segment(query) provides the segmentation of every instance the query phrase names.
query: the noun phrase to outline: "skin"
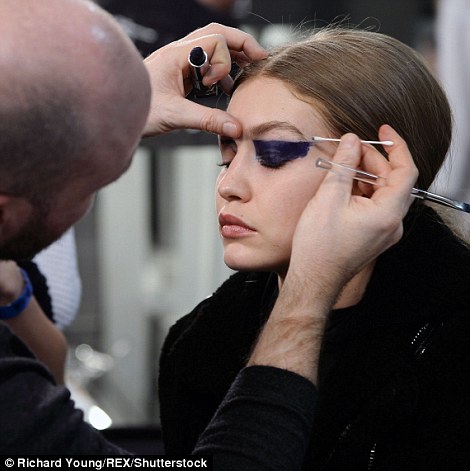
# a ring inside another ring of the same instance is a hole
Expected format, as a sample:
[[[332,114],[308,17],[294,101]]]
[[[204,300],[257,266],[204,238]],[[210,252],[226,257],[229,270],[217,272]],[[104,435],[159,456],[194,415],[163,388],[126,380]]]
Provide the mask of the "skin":
[[[83,156],[79,171],[52,197],[40,195],[44,203],[40,208],[28,199],[0,191],[0,253],[3,258],[14,259],[29,258],[52,242],[88,212],[99,189],[120,177],[131,164],[133,152],[144,131],[149,135],[156,135],[183,127],[192,127],[236,136],[240,131],[239,122],[226,113],[197,104],[187,107],[185,95],[189,89],[187,55],[196,42],[203,45],[211,56],[213,66],[206,80],[219,80],[227,75],[233,59],[242,63],[265,56],[265,52],[253,38],[245,33],[218,25],[208,25],[184,40],[158,52],[144,64],[139,54],[111,17],[91,2],[72,0],[48,0],[44,2],[25,0],[3,0],[0,4],[0,26],[3,32],[0,47],[0,63],[2,74],[0,97],[4,106],[20,104],[24,91],[33,83],[40,89],[42,83],[55,83],[58,88],[64,83],[72,82],[78,107],[97,137],[89,152]],[[5,322],[52,371],[58,383],[62,383],[66,351],[65,336],[47,319],[34,298],[19,316]],[[16,299],[24,288],[18,267],[12,262],[0,262],[0,305],[7,305]],[[149,115],[151,81],[154,88],[154,107]]]
[[[35,298],[33,297],[27,307],[20,315],[5,322],[17,336],[21,338],[39,360],[47,366],[52,374],[57,384],[64,384],[65,365],[67,354],[67,341],[65,336],[55,325],[52,321],[47,318]]]
[[[314,135],[328,136],[329,132],[312,105],[301,100],[281,81],[259,76],[242,84],[234,93],[228,111],[240,120],[243,130],[239,139],[220,138],[223,168],[217,182],[216,203],[224,245],[224,259],[229,266],[238,270],[272,270],[278,274],[280,289],[279,297],[247,364],[279,366],[302,375],[316,384],[321,341],[329,312],[334,307],[342,307],[357,303],[361,298],[378,255],[398,241],[402,233],[402,221],[411,203],[410,190],[417,177],[417,171],[404,141],[387,125],[379,129],[379,139],[393,141],[388,161],[373,147],[361,144],[357,136],[345,135],[337,149],[330,142],[312,146],[306,157],[293,160],[278,169],[264,168],[256,157],[252,139],[281,140],[307,140]],[[320,155],[351,167],[361,167],[365,170],[386,177],[386,187],[370,187],[359,190],[352,180],[317,169],[314,164]],[[276,122],[276,127],[264,125]],[[229,217],[237,217],[235,224]]]
[[[377,151],[360,143],[358,136],[348,134],[344,136],[333,158],[335,162],[352,167],[362,166],[367,172],[376,172],[380,167],[387,179],[386,186],[374,188],[369,198],[353,193],[353,180],[330,173],[326,175],[315,195],[307,204],[298,222],[294,233],[290,266],[272,313],[256,344],[248,365],[260,365],[279,366],[302,375],[316,384],[321,341],[329,312],[345,285],[380,254],[399,240],[403,233],[403,220],[412,202],[410,191],[418,176],[418,172],[406,144],[390,126],[384,125],[379,130],[379,140],[391,140],[395,143],[389,150],[389,162],[384,163],[378,158]]]
[[[243,83],[235,92],[227,111],[240,120],[243,126],[243,138],[236,140],[219,139],[223,167],[216,184],[216,206],[218,215],[231,215],[237,217],[253,230],[237,231],[237,225],[226,225],[220,228],[223,238],[225,263],[234,270],[274,270],[283,278],[287,272],[290,256],[292,239],[296,224],[308,201],[312,198],[325,175],[324,171],[315,167],[315,161],[321,154],[318,148],[312,146],[307,156],[293,160],[277,169],[264,167],[255,157],[253,139],[267,140],[304,141],[315,132],[324,136],[327,132],[319,117],[310,105],[297,99],[280,81],[262,78]]]
[[[48,366],[55,379],[58,384],[64,384],[64,369],[67,351],[67,343],[64,334],[56,328],[52,322],[48,319],[33,296],[30,302],[24,310],[16,317],[3,321],[11,328],[14,333],[20,337],[42,362]],[[16,300],[20,295],[24,285],[22,277],[18,267],[15,262],[9,261],[0,261],[0,306],[4,306],[9,304]],[[43,341],[47,338],[47,342]]]
[[[0,26],[7,40],[0,48],[0,63],[3,70],[8,70],[0,88],[0,97],[8,99],[10,89],[22,86],[26,89],[30,88],[29,77],[34,76],[39,91],[42,83],[55,83],[58,88],[68,84],[76,93],[77,108],[94,134],[94,142],[82,157],[78,170],[71,167],[73,175],[62,189],[52,196],[46,194],[42,197],[47,203],[47,212],[38,208],[27,198],[0,192],[0,240],[3,258],[18,258],[29,257],[55,240],[89,210],[97,190],[121,176],[131,163],[133,152],[139,141],[148,113],[151,92],[149,78],[140,56],[130,41],[116,25],[112,18],[90,2],[51,0],[41,5],[37,2],[5,0],[0,6]],[[28,15],[23,16],[19,3],[28,8]],[[54,55],[49,53],[60,47],[60,53]],[[21,99],[22,95],[12,97]]]
[[[39,80],[56,80],[58,88],[65,81],[72,81],[74,90],[81,95],[77,102],[96,137],[88,155],[83,155],[83,163],[62,191],[50,198],[43,194],[48,203],[47,212],[35,206],[26,198],[14,197],[0,190],[0,258],[9,259],[28,258],[57,239],[62,233],[88,211],[97,190],[118,178],[130,166],[133,152],[142,134],[156,135],[181,128],[193,128],[235,136],[240,133],[241,127],[237,120],[225,112],[188,101],[185,97],[190,90],[188,53],[196,44],[204,47],[211,59],[212,66],[204,80],[210,83],[226,77],[234,60],[241,64],[265,57],[266,53],[251,36],[235,29],[213,24],[192,33],[182,40],[158,50],[143,63],[139,54],[130,41],[107,14],[90,2],[71,0],[50,0],[42,5],[26,0],[18,0],[29,8],[28,23],[23,29],[16,26],[25,22],[20,5],[13,0],[5,0],[0,6],[0,26],[5,33],[6,40],[0,44],[0,63],[4,71],[12,71],[0,85],[0,98],[8,100],[12,83],[19,83],[32,75]],[[57,37],[60,37],[61,54],[51,55],[58,47]],[[18,61],[18,49],[24,56],[22,63]],[[149,114],[150,86],[153,91]]]
[[[66,191],[54,202],[47,219],[57,236],[86,211],[97,189],[117,178],[129,166],[132,152],[141,134],[155,135],[181,128],[195,128],[239,139],[245,131],[238,118],[220,110],[213,110],[185,99],[190,86],[187,56],[195,45],[203,46],[211,59],[212,68],[204,80],[206,85],[227,76],[232,59],[240,63],[265,57],[265,53],[252,37],[234,29],[214,24],[196,31],[182,40],[162,48],[145,61],[152,92],[149,115],[146,121],[149,96],[148,77],[136,52],[111,20],[92,3],[69,0],[49,0],[42,2],[23,0],[3,0],[0,4],[0,25],[3,37],[0,47],[0,62],[3,78],[0,84],[0,99],[8,99],[12,84],[22,85],[21,80],[40,79],[51,70],[59,83],[72,77],[78,80],[76,92],[82,92],[80,101],[98,137],[96,144],[84,158],[83,172],[73,190],[78,196]],[[319,345],[326,317],[343,285],[401,237],[402,220],[410,204],[410,190],[418,175],[406,145],[391,128],[384,126],[379,131],[379,139],[395,141],[386,164],[379,160],[376,151],[361,145],[357,136],[345,136],[333,158],[337,162],[387,176],[387,186],[376,189],[366,198],[354,194],[351,181],[328,173],[311,199],[307,202],[294,231],[291,258],[278,300],[249,361],[249,365],[268,365],[287,369],[315,382]],[[13,244],[15,234],[24,227],[32,213],[28,203],[3,194],[0,203],[0,247],[8,240]],[[115,40],[102,43],[107,37]],[[26,55],[18,60],[18,53]]]
[[[128,169],[147,117],[150,100],[150,86],[147,71],[134,47],[109,16],[88,2],[50,0],[41,2],[3,0],[0,5],[0,26],[3,32],[0,47],[0,62],[2,73],[0,96],[5,107],[10,99],[17,102],[23,98],[10,91],[22,88],[28,89],[33,76],[39,91],[42,83],[56,83],[58,89],[65,83],[72,83],[76,94],[77,106],[96,131],[97,140],[91,150],[82,156],[80,168],[60,191],[52,195],[41,195],[44,205],[37,206],[27,198],[0,191],[0,252],[2,257],[14,259],[29,258],[56,239],[89,210],[98,189],[112,182]],[[64,336],[45,315],[33,297],[24,311],[16,317],[5,322],[30,348],[41,361],[48,366],[58,383],[63,383],[67,344]],[[17,298],[23,289],[23,280],[14,262],[0,262],[0,305],[7,305]],[[104,55],[115,52],[118,57],[109,59]],[[127,67],[117,67],[121,60]],[[60,46],[60,53],[51,54],[51,50],[56,52]]]
[[[149,116],[143,132],[144,137],[170,132],[175,129],[198,129],[212,133],[221,134],[235,138],[240,136],[242,129],[240,122],[232,115],[220,109],[210,108],[184,98],[191,90],[191,74],[187,58],[192,48],[198,45],[204,49],[210,59],[211,67],[202,80],[206,86],[223,79],[226,79],[234,61],[242,67],[252,61],[260,60],[266,57],[266,52],[252,36],[237,29],[212,23],[191,33],[179,41],[167,45],[157,50],[144,61],[150,76],[152,91],[152,97]]]
[[[294,232],[300,217],[308,202],[313,198],[326,175],[325,171],[316,167],[314,162],[320,157],[331,158],[337,146],[330,143],[321,143],[311,146],[307,156],[293,160],[278,168],[268,168],[255,159],[253,139],[293,141],[308,141],[314,135],[326,136],[330,134],[320,115],[311,104],[297,98],[282,81],[265,77],[259,77],[243,83],[235,92],[231,100],[228,111],[242,122],[243,130],[242,138],[235,140],[220,138],[220,145],[223,167],[216,184],[216,204],[224,246],[224,261],[231,268],[237,270],[273,271],[278,274],[279,286],[282,286],[289,267]],[[342,292],[335,307],[344,307],[359,302],[374,266],[372,262],[351,279]],[[225,217],[236,217],[250,228],[244,228],[237,224],[225,223]],[[385,159],[378,157],[379,162]]]

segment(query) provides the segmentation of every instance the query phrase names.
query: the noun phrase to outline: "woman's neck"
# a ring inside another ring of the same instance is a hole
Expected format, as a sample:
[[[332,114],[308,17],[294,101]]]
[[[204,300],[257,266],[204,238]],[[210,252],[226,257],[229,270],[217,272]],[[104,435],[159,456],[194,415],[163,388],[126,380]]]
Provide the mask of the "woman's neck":
[[[337,299],[333,307],[335,309],[345,308],[353,306],[359,303],[364,295],[367,286],[371,277],[375,265],[375,261],[369,264],[353,277],[344,287]],[[278,275],[278,281],[279,291],[281,288],[285,277]]]

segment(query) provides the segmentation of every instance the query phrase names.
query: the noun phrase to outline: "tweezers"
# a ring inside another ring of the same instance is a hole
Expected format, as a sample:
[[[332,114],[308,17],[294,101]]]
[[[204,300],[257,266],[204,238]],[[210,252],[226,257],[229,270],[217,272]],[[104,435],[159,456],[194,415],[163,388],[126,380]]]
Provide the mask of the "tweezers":
[[[316,162],[316,166],[336,174],[348,176],[355,180],[375,185],[384,186],[385,178],[357,169],[352,168],[320,157]],[[420,189],[412,188],[411,192],[411,196],[419,199],[431,201],[463,212],[470,213],[470,204],[468,203],[458,201],[426,191]]]

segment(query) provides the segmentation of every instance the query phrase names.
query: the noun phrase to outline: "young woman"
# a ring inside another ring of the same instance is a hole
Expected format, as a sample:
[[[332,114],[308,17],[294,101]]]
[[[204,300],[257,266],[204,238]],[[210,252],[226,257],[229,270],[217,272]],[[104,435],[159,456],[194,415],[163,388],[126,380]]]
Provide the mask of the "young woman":
[[[447,100],[438,83],[411,49],[390,37],[367,31],[325,28],[306,40],[274,50],[267,59],[243,69],[227,110],[242,122],[243,134],[239,139],[220,138],[222,171],[217,182],[216,203],[226,265],[239,271],[172,328],[162,351],[160,377],[161,418],[167,453],[188,453],[213,415],[238,371],[244,367],[259,332],[269,315],[289,268],[293,235],[301,213],[317,191],[327,172],[315,165],[318,158],[332,158],[337,144],[312,140],[313,136],[337,138],[350,131],[367,140],[375,140],[387,133],[381,125],[388,124],[405,139],[420,173],[415,187],[425,189],[431,184],[445,157],[451,138],[451,114]],[[468,325],[470,314],[470,251],[431,208],[415,200],[404,221],[404,235],[398,243],[377,258],[369,261],[343,288],[331,312],[323,336],[317,385],[319,393],[315,422],[304,468],[309,470],[328,469],[461,469],[468,464]],[[387,146],[369,147],[359,167],[386,178],[388,171]],[[366,204],[374,190],[370,184],[354,184],[355,203]],[[326,219],[318,219],[319,227],[344,224],[341,210]],[[326,256],[337,257],[330,240]],[[348,235],[354,252],[354,236]]]

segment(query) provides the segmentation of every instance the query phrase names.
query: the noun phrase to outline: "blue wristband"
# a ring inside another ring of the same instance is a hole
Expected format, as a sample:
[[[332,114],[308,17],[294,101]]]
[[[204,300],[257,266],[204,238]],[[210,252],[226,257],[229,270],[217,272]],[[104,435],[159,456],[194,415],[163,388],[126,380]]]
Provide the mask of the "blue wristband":
[[[20,269],[24,282],[24,287],[22,292],[18,298],[7,306],[0,306],[0,319],[5,320],[13,318],[21,314],[28,305],[33,295],[33,291],[31,283],[28,275],[26,271],[22,269]]]

